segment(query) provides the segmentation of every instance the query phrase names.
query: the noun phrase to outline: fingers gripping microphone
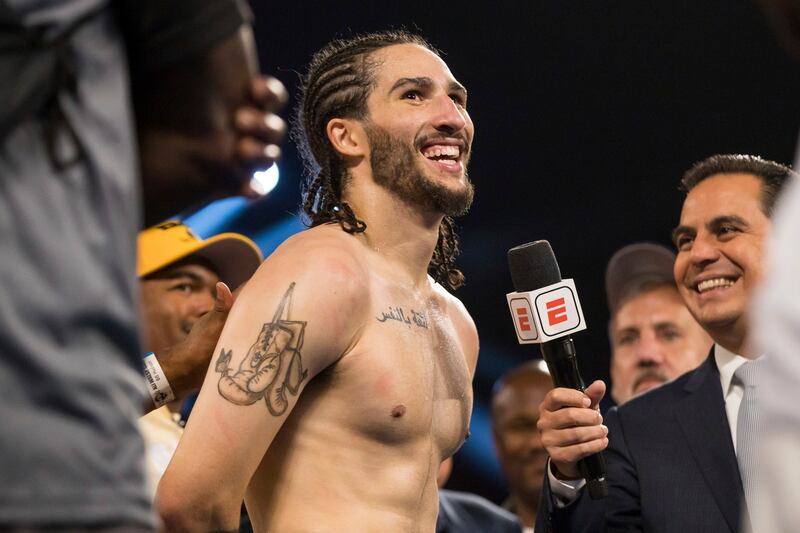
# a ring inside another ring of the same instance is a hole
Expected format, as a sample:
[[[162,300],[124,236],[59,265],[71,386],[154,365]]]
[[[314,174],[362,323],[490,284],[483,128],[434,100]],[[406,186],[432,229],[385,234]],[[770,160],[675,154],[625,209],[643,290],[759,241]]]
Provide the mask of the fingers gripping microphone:
[[[569,335],[586,327],[572,280],[562,280],[558,264],[548,241],[540,240],[513,248],[508,251],[509,268],[516,291],[507,296],[519,342],[525,344],[538,343],[555,385],[584,391],[585,385],[579,371],[574,344]],[[608,495],[604,456],[602,452],[583,458],[578,465],[592,499],[600,499]]]

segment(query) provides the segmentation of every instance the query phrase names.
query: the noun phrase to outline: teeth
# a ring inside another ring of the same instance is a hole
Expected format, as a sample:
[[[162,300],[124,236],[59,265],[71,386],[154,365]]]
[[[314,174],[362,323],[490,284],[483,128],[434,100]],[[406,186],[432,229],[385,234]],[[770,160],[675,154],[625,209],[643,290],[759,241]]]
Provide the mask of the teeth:
[[[702,293],[709,290],[716,288],[723,287],[727,288],[733,286],[734,282],[730,280],[723,278],[715,278],[717,279],[712,279],[701,282],[697,285],[698,292]]]
[[[427,149],[423,154],[427,158],[443,157],[456,158],[460,155],[460,151],[459,147],[455,146],[438,146]]]

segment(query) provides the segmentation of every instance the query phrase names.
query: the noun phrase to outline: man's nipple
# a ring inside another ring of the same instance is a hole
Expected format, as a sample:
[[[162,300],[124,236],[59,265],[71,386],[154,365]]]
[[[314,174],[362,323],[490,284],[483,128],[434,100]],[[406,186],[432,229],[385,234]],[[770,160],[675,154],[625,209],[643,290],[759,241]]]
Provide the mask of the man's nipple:
[[[406,412],[406,408],[403,404],[399,404],[392,409],[391,413],[391,417],[395,418],[399,418],[403,416]]]

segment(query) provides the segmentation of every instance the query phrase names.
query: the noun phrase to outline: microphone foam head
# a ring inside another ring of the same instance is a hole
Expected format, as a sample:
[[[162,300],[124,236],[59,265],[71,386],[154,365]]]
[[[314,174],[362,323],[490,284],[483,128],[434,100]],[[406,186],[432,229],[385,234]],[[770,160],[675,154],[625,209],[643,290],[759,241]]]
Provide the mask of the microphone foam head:
[[[526,292],[557,283],[562,280],[559,267],[549,242],[545,240],[539,240],[512,248],[508,252],[509,267],[516,292]]]

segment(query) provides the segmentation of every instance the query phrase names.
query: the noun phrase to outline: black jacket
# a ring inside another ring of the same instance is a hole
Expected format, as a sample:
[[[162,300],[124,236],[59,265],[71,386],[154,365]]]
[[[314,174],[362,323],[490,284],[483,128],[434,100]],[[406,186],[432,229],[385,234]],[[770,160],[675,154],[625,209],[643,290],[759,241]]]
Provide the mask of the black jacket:
[[[537,533],[551,532],[642,531],[657,533],[725,532],[736,533],[740,531],[743,491],[720,383],[713,347],[708,359],[696,369],[621,406],[610,410],[604,419],[609,431],[609,447],[606,454],[609,497],[593,502],[584,489],[578,500],[560,509],[556,508],[546,479],[536,527]]]

